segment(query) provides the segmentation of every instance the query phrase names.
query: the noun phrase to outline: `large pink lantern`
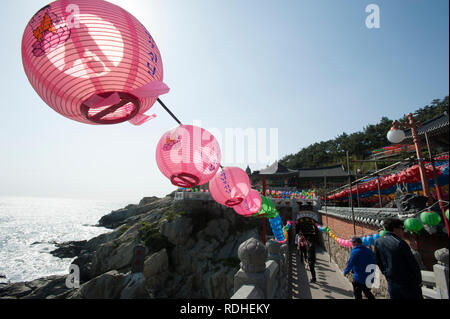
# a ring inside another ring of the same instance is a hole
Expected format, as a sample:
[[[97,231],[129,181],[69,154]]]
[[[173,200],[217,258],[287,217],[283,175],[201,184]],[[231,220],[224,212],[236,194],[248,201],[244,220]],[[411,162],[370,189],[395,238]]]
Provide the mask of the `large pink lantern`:
[[[220,147],[217,141],[211,133],[201,128],[190,125],[182,125],[165,133],[160,140],[157,146],[156,155],[157,164],[160,170],[166,177],[170,179],[173,185],[181,187],[193,187],[207,183],[214,177],[220,166],[221,156]]]
[[[245,171],[237,167],[225,167],[210,181],[209,186],[210,192],[213,198],[220,204],[231,207],[241,204],[243,200],[247,197],[251,189],[249,177]]]
[[[245,217],[248,217],[253,215],[257,213],[261,208],[262,204],[262,200],[260,195],[258,191],[251,189],[249,193],[245,199],[243,200],[241,204],[234,206],[233,207],[236,213]]]
[[[89,124],[115,124],[127,121],[135,125],[140,125],[154,117],[143,114],[153,106],[159,95],[167,93],[169,89],[163,82],[163,67],[160,53],[151,35],[139,21],[124,9],[103,0],[58,0],[44,7],[35,14],[25,29],[22,41],[22,56],[25,72],[33,87],[44,101],[57,112],[73,120]]]

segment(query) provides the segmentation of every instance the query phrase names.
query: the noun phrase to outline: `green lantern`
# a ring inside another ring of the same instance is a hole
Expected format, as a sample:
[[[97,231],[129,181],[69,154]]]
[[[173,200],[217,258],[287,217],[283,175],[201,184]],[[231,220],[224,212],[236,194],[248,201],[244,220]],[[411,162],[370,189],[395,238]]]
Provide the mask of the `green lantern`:
[[[422,223],[430,226],[434,226],[438,225],[441,221],[441,218],[439,214],[435,212],[424,212],[420,214],[420,219],[422,222]]]
[[[380,237],[381,237],[385,236],[386,232],[386,230],[381,230],[379,233]]]
[[[447,209],[445,213],[445,215],[447,219],[448,222],[449,218],[449,209]]]
[[[421,223],[418,219],[414,218],[409,218],[404,221],[404,225],[405,229],[409,231],[411,233],[415,232],[414,233],[418,234],[423,227]]]
[[[258,217],[275,218],[278,213],[276,210],[274,205],[271,200],[266,197],[262,195],[261,196],[262,203],[261,205],[261,209],[255,214],[251,216],[254,217]]]

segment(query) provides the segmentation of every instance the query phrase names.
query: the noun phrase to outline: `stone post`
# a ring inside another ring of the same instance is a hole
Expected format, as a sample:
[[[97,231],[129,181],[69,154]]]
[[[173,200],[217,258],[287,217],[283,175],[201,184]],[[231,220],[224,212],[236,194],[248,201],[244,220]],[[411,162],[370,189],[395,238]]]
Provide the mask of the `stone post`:
[[[276,296],[281,299],[284,298],[285,278],[287,274],[285,270],[285,259],[283,253],[281,246],[283,246],[274,239],[270,239],[266,244],[266,248],[268,252],[268,260],[272,260],[276,262],[279,268],[278,277],[278,286]]]
[[[267,298],[268,275],[266,271],[266,264],[267,252],[266,248],[262,242],[254,238],[250,238],[239,246],[238,251],[238,256],[241,261],[240,266],[241,267],[234,277],[234,294],[244,285],[254,285],[263,296]]]
[[[289,260],[290,256],[289,252],[289,248],[287,244],[283,244],[282,246],[281,244],[281,251],[283,258],[283,267],[282,271],[284,274],[281,284],[282,290],[282,295],[280,298],[288,299],[290,297],[289,294],[289,283],[288,279],[289,273]]]
[[[449,299],[449,248],[443,248],[435,251],[435,258],[439,262],[432,267],[434,272],[436,283],[436,288],[439,292],[442,299]]]

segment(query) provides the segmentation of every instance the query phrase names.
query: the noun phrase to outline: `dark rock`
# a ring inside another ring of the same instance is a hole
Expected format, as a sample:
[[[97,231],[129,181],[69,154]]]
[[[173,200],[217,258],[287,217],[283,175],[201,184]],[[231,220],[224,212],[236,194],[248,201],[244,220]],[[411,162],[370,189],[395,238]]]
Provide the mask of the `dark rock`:
[[[115,270],[112,270],[97,277],[82,285],[78,291],[69,297],[71,299],[147,299],[151,297],[145,286],[145,278],[142,273],[131,274],[133,273],[123,274]]]
[[[150,200],[149,198],[150,203],[145,204],[136,206],[137,205],[130,205],[125,208],[115,211],[114,211],[109,214],[102,217],[99,221],[98,225],[107,228],[113,229],[125,224],[127,224],[127,220],[132,217],[133,217],[147,213],[155,209],[168,206],[172,201],[172,199],[168,197],[162,199]],[[140,202],[144,203],[148,200],[144,200]]]
[[[57,244],[56,245],[58,248],[50,252],[53,256],[60,258],[73,258],[81,254],[81,252],[85,249],[87,242],[86,240],[82,241],[74,241]]]
[[[154,196],[150,197],[145,197],[139,202],[138,206],[142,206],[150,204],[158,200],[159,200],[159,198]]]
[[[34,299],[40,299],[51,298],[49,297],[61,299],[68,295],[72,291],[66,287],[66,276],[49,276],[51,277],[42,278],[34,280],[30,282],[23,282],[11,284],[7,285],[6,287],[0,288],[0,298],[11,298]]]

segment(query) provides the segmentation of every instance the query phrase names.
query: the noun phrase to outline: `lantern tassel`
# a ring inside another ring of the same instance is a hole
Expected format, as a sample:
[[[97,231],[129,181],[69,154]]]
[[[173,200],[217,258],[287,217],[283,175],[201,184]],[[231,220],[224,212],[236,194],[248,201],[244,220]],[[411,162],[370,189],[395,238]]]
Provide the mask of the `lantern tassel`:
[[[157,117],[157,115],[155,114],[153,114],[150,116],[143,114],[138,114],[130,120],[129,121],[132,125],[139,126]]]
[[[160,81],[153,81],[141,87],[130,92],[132,94],[136,96],[141,99],[146,98],[156,98],[162,95],[167,93],[171,90],[170,89],[166,84]]]

